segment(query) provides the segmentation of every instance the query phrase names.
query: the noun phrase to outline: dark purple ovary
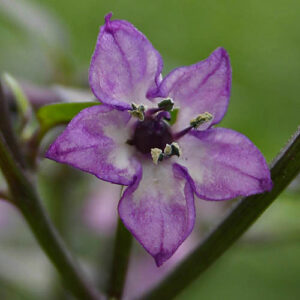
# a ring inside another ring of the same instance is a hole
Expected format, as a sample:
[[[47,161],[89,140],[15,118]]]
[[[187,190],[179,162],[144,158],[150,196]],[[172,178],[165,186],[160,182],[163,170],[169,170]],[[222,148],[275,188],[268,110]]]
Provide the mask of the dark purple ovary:
[[[134,134],[133,138],[129,142],[129,144],[134,145],[141,152],[145,154],[150,153],[152,148],[158,148],[164,150],[166,144],[171,144],[173,141],[173,137],[169,125],[165,121],[161,120],[154,119],[153,117],[146,117],[144,121],[137,123]]]

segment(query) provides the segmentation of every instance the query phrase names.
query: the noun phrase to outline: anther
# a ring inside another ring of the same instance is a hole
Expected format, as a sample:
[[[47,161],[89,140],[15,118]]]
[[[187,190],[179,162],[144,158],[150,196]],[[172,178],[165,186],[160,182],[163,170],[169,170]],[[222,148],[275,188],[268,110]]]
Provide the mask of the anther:
[[[178,143],[174,142],[171,144],[166,144],[163,153],[161,149],[157,148],[152,148],[151,151],[152,161],[153,159],[154,164],[158,164],[158,162],[162,161],[167,158],[169,158],[174,155],[179,156],[177,157],[181,156],[182,153]]]
[[[164,154],[168,156],[171,156],[172,154],[172,146],[170,144],[166,144],[165,148],[164,149]]]
[[[129,111],[132,116],[137,118],[141,121],[144,121],[145,115],[145,106],[143,105],[138,105],[134,103],[131,104],[132,108],[130,111]]]
[[[157,148],[152,148],[151,151],[152,161],[153,159],[154,164],[158,164],[158,162],[163,160],[164,156],[161,149]]]
[[[190,131],[193,129],[197,129],[198,128],[202,125],[206,123],[208,123],[207,126],[208,127],[213,119],[213,115],[208,112],[205,112],[205,113],[198,115],[194,120],[193,118],[190,122],[190,126],[186,128],[181,131],[174,134],[173,136],[174,140],[178,140],[185,135]]]
[[[167,144],[165,147],[164,151],[164,155],[169,157],[175,155],[179,157],[182,153],[180,147],[177,142],[172,142],[172,144],[171,145]]]
[[[179,143],[173,142],[171,145],[172,150],[172,154],[170,155],[175,155],[179,157],[183,154],[182,153],[181,149],[178,144]]]
[[[160,108],[162,110],[167,111],[171,111],[173,109],[174,103],[172,99],[170,98],[166,98],[168,99],[165,99],[158,103],[158,108]]]
[[[203,124],[208,122],[212,120],[213,119],[213,115],[208,112],[204,112],[206,113],[203,113],[197,116],[196,118],[191,120],[190,123],[191,127],[195,128],[196,129]]]

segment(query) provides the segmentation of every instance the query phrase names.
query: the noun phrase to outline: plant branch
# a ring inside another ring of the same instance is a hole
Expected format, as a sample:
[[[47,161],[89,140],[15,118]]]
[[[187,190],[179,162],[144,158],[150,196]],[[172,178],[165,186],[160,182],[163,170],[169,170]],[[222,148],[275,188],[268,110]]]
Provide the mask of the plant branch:
[[[35,189],[25,176],[22,170],[18,168],[2,139],[0,135],[0,167],[7,182],[13,202],[19,209],[27,222],[40,245],[61,275],[68,289],[79,299],[96,300],[100,299],[99,295],[90,285],[79,270],[77,264],[65,247],[62,241],[41,204],[39,197],[36,192]]]
[[[254,195],[240,199],[229,214],[204,240],[193,252],[190,256],[185,259],[167,278],[151,291],[140,299],[153,299],[157,300],[164,299],[172,299],[191,283],[218,259],[256,220],[267,208],[288,185],[296,176],[300,171],[300,127],[288,144],[279,154],[272,163],[271,170],[271,175],[274,185],[272,191],[261,194]]]
[[[109,281],[108,282],[107,293],[110,298],[117,299],[121,299],[125,283],[131,247],[132,241],[132,236],[130,232],[126,229],[122,222],[120,218],[118,218],[118,222],[116,235],[114,248],[113,259]]]

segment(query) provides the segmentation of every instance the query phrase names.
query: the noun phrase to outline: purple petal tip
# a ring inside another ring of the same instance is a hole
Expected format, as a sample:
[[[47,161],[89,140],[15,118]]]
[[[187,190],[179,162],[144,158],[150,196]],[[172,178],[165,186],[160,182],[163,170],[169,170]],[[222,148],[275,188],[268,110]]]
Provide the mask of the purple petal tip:
[[[110,22],[110,20],[113,14],[114,13],[110,12],[105,16],[105,22],[107,26]]]
[[[267,192],[271,191],[273,187],[273,183],[271,179],[272,178],[263,178],[265,179],[261,179],[260,183],[263,193],[264,191]]]
[[[174,254],[172,253],[168,253],[162,252],[154,256],[153,257],[157,266],[157,267],[161,267],[164,263],[165,262]]]

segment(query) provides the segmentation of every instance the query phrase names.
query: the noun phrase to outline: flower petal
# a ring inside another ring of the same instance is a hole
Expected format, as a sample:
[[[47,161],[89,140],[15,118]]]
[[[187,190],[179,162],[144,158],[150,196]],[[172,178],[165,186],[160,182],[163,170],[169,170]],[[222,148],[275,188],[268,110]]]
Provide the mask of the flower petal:
[[[105,25],[101,27],[96,46],[92,59],[89,72],[89,80],[91,88],[96,97],[105,104],[111,105],[118,109],[122,110],[131,109],[131,103],[144,104],[148,102],[147,97],[151,95],[152,91],[157,89],[161,76],[161,72],[163,64],[160,54],[154,48],[147,38],[131,24],[123,20],[110,20],[112,14],[108,14],[105,18]]]
[[[214,128],[202,132],[195,130],[183,137],[179,144],[183,146],[181,164],[188,168],[188,172],[193,179],[195,192],[199,198],[210,200],[221,200],[230,199],[239,196],[247,196],[253,194],[261,193],[272,189],[272,183],[269,170],[266,162],[262,154],[248,138],[241,134],[232,130],[223,128]]]
[[[213,120],[210,125],[220,122],[226,112],[230,96],[231,82],[231,69],[229,57],[225,49],[221,48],[217,48],[207,59],[193,65],[175,69],[166,76],[161,83],[157,97],[170,97],[175,101],[175,106],[180,108],[176,124],[176,128],[181,129],[185,128],[189,126],[189,121],[201,113],[208,112],[213,115]]]
[[[186,178],[187,174],[177,167],[172,165],[171,161],[164,161],[159,166],[155,165],[149,160],[137,174],[136,181],[126,189],[119,203],[119,215],[127,228],[154,258],[158,266],[162,265],[176,250],[192,231],[194,225],[195,217],[194,200],[192,188],[190,184]]]
[[[72,120],[64,131],[50,147],[46,154],[46,157],[61,163],[65,163],[94,175],[101,179],[114,183],[125,185],[129,185],[132,181],[137,167],[137,161],[132,158],[132,147],[126,144],[129,137],[129,126],[126,127],[130,119],[129,112],[122,112],[103,105],[89,107],[83,110]]]

